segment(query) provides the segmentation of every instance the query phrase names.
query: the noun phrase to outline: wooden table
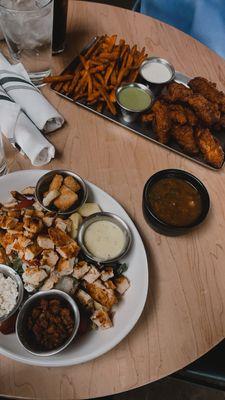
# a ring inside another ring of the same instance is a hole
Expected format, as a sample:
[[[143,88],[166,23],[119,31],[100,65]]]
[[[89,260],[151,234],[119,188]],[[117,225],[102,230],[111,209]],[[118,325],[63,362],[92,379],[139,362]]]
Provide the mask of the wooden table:
[[[202,355],[224,338],[225,327],[225,171],[214,172],[171,152],[68,102],[45,88],[46,95],[68,121],[64,128],[50,136],[58,152],[57,157],[50,165],[51,169],[58,167],[71,168],[112,195],[123,205],[138,227],[145,243],[149,259],[150,283],[149,294],[144,312],[136,326],[126,339],[112,351],[96,360],[79,366],[63,368],[49,368],[31,367],[17,363],[3,357],[0,358],[0,394],[12,397],[39,399],[81,399],[113,394],[131,389],[157,380],[182,368]],[[219,87],[225,89],[225,62],[204,46],[177,30],[156,20],[122,9],[90,3],[71,1],[69,17],[69,44],[67,52],[61,56],[52,58],[55,72],[61,71],[93,35],[105,33],[111,34],[116,33],[132,44],[145,45],[149,53],[169,59],[177,69],[191,76],[202,75],[218,83]],[[142,215],[142,191],[147,178],[157,171],[166,168],[182,168],[192,173],[202,180],[209,190],[212,205],[210,213],[205,224],[191,234],[173,238],[161,236],[148,227]],[[8,147],[7,153],[12,170],[32,168],[28,161]]]

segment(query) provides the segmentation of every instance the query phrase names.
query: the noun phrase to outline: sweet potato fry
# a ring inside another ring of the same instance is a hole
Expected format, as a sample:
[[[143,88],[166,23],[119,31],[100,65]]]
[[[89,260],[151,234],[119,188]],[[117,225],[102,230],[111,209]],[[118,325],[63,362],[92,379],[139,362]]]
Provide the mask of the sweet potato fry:
[[[45,83],[50,83],[63,82],[68,81],[73,79],[73,75],[71,74],[64,74],[66,75],[54,76],[49,76],[44,78],[43,81]]]
[[[116,67],[115,67],[112,72],[111,77],[111,84],[114,86],[116,86],[117,82]]]
[[[63,87],[63,91],[67,94],[70,86],[70,81],[68,81],[64,83]]]
[[[54,90],[56,90],[56,91],[60,92],[63,86],[64,82],[59,82],[54,86]]]
[[[107,69],[105,75],[105,77],[104,82],[106,86],[108,82],[108,81],[115,66],[115,62],[113,63],[111,63]]]
[[[110,100],[108,95],[104,88],[102,88],[101,87],[100,92],[104,100],[106,101],[107,107],[112,114],[115,115],[116,115],[116,109],[114,105]]]
[[[103,106],[103,102],[100,101],[97,106],[97,109],[95,109],[99,112],[102,112]]]
[[[95,74],[96,72],[100,72],[104,71],[107,67],[107,64],[103,64],[105,65],[100,65],[92,68],[88,71],[90,71],[90,74]]]
[[[98,99],[100,97],[100,93],[99,90],[94,90],[91,95],[88,95],[88,99],[86,99],[90,102],[91,102]]]
[[[116,101],[116,89],[114,89],[116,88],[112,89],[111,93],[109,94],[109,98],[112,103],[115,103]]]
[[[76,71],[78,72],[75,72],[73,79],[68,90],[68,94],[71,94],[74,90],[77,84],[80,77],[80,71]]]
[[[102,85],[103,87],[105,83],[104,78],[101,74],[102,73],[97,73],[93,76],[95,76],[95,79],[97,79],[99,83],[103,84]]]
[[[79,81],[76,87],[74,92],[76,93],[74,94],[78,94],[85,82],[86,80],[87,82],[87,77],[88,73],[86,70],[83,76]]]
[[[83,66],[85,70],[89,70],[90,62],[87,60],[81,55],[80,56],[80,60],[83,65]]]
[[[92,78],[90,74],[89,73],[87,77],[88,87],[88,96],[91,96],[93,89],[93,87]]]

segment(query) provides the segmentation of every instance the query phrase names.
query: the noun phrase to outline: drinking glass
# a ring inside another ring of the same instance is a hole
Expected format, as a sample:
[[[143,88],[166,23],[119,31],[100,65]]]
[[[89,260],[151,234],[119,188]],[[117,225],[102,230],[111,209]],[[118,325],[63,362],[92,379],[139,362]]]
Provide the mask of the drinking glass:
[[[50,71],[52,39],[53,15],[53,0],[0,0],[0,23],[4,36],[9,48],[10,54],[14,62],[22,62],[28,72],[33,83],[38,85],[42,83],[43,78],[49,75],[51,71]]]
[[[1,130],[0,133],[0,176],[5,175],[7,172],[7,164],[6,162],[4,149],[3,140]]]
[[[53,33],[52,52],[53,54],[57,54],[63,52],[65,48],[66,34],[67,22],[68,4],[68,0],[54,0],[54,7],[53,28]]]

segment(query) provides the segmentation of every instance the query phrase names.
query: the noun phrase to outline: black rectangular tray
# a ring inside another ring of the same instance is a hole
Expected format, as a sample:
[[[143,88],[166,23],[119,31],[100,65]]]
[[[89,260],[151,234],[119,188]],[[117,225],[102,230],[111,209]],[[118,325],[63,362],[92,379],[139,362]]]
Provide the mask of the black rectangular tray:
[[[201,155],[194,155],[194,156],[186,154],[172,138],[168,144],[163,144],[158,141],[154,133],[149,126],[149,124],[144,123],[139,120],[129,123],[123,120],[121,113],[118,110],[118,114],[114,116],[105,107],[102,112],[97,112],[95,106],[87,105],[81,101],[74,101],[69,95],[65,95],[55,90],[54,87],[56,83],[51,83],[51,89],[61,96],[74,103],[86,109],[127,129],[153,142],[182,156],[190,160],[202,165],[212,170],[217,171],[223,167],[223,164],[220,168],[216,168],[208,164]],[[78,55],[63,71],[61,74],[73,72],[80,62]],[[185,75],[181,73],[176,71],[175,77],[175,81],[182,84],[188,85],[190,78]],[[213,132],[213,134],[220,142],[223,149],[225,149],[225,135],[221,135],[221,133]],[[81,54],[85,54],[88,49],[90,48],[97,38],[95,36],[82,51]],[[158,95],[155,93],[156,99]]]

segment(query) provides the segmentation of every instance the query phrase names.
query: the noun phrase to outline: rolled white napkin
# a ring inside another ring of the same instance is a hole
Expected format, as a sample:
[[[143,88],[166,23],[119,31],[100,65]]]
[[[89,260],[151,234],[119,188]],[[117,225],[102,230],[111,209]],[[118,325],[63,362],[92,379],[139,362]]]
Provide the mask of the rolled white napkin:
[[[1,52],[0,54],[0,84],[6,92],[16,103],[20,105],[22,109],[39,129],[45,133],[49,133],[58,129],[63,125],[64,119],[52,105],[47,100],[42,94],[37,87],[34,86],[30,80],[27,72],[21,63],[11,65]]]
[[[14,139],[16,143],[27,156],[31,162],[35,166],[42,166],[50,162],[50,161],[55,155],[55,148],[42,134],[22,110],[20,106],[13,101],[0,86],[0,123],[1,129],[3,133],[7,138]]]

